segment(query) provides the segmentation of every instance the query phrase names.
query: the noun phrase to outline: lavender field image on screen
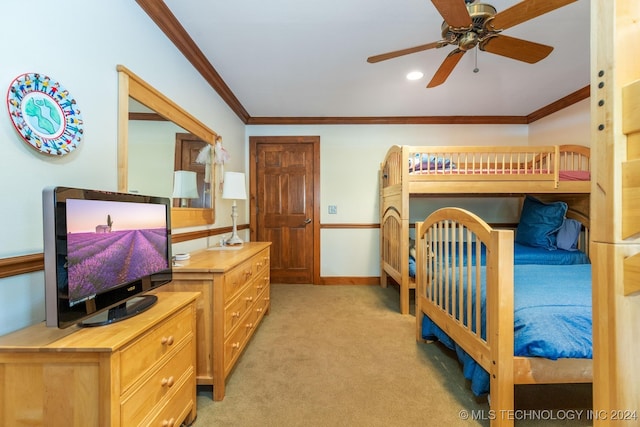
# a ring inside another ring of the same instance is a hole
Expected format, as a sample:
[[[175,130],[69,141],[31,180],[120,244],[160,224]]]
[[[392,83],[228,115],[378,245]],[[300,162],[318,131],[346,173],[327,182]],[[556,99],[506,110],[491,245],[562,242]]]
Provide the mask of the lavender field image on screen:
[[[168,268],[167,233],[164,207],[131,203],[118,203],[90,200],[67,200],[68,215],[67,260],[70,305],[77,303],[117,286],[123,285]],[[119,224],[125,229],[117,229]]]

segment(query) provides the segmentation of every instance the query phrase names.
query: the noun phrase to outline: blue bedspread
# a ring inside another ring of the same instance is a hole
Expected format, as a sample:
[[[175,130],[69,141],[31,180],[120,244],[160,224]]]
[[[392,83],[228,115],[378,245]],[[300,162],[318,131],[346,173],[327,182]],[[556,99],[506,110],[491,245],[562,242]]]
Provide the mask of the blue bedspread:
[[[514,265],[531,264],[552,265],[590,264],[590,261],[587,255],[581,251],[569,251],[560,249],[554,250],[548,250],[544,248],[530,246],[519,244],[514,242]],[[415,277],[416,269],[415,260],[410,257],[409,264],[409,273],[410,277]],[[485,257],[486,247],[483,245],[481,249],[481,265],[485,265]],[[472,244],[473,249],[472,262],[475,262],[475,243]]]
[[[519,244],[514,242],[514,264],[519,265],[528,264],[553,265],[589,264],[590,261],[587,255],[581,251],[569,251],[560,249],[554,250],[548,250],[544,248],[530,246]]]
[[[537,356],[555,360],[559,358],[592,358],[592,313],[591,290],[591,264],[563,265],[514,265],[514,356]],[[471,381],[471,390],[478,396],[489,392],[489,374],[447,336],[444,332],[425,316],[422,325],[422,335],[424,339],[438,340],[448,347],[455,350],[463,366],[463,373],[467,379]],[[482,284],[482,300],[481,315],[484,330],[485,315],[484,298],[484,284]]]

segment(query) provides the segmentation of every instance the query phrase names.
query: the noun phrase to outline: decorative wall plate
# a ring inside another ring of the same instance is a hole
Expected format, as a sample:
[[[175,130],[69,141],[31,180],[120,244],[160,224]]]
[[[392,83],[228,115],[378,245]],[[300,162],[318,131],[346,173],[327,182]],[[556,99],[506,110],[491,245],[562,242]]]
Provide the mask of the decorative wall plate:
[[[83,122],[75,100],[63,86],[48,76],[38,73],[27,73],[16,77],[10,86],[7,95],[7,103],[10,117],[16,129],[26,143],[40,152],[48,155],[61,156],[73,151],[82,142],[83,130]]]

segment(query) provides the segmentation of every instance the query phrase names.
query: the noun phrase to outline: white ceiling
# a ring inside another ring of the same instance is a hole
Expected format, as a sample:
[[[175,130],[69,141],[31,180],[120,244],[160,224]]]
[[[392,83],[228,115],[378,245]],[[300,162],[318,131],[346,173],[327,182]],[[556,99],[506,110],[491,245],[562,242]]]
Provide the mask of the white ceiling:
[[[579,0],[564,7],[505,30],[506,35],[553,46],[554,50],[548,57],[534,65],[480,51],[477,55],[478,73],[474,73],[476,50],[467,52],[444,84],[431,90],[425,87],[453,46],[416,53],[374,64],[366,63],[367,57],[440,40],[442,19],[430,0],[257,0],[210,1],[164,0],[166,4],[202,51],[251,117],[385,117],[408,116],[476,116],[480,115],[525,116],[588,85],[590,76],[590,1]],[[515,0],[490,0],[499,12],[519,2]],[[411,82],[404,77],[415,69],[426,74],[422,80]]]

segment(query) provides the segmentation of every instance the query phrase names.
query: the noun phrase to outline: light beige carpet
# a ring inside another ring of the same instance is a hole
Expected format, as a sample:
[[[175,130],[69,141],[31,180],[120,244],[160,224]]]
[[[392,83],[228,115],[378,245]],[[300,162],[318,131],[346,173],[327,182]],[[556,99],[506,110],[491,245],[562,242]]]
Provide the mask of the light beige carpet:
[[[398,289],[373,286],[326,286],[273,284],[271,312],[265,318],[227,381],[225,399],[218,402],[212,401],[211,387],[201,386],[198,390],[198,416],[193,426],[368,426],[488,426],[491,414],[486,399],[476,399],[464,379],[455,355],[437,344],[424,344],[415,340],[415,316],[399,314]],[[591,404],[591,385],[563,385],[559,386],[519,386],[516,390],[517,407],[520,411],[510,415],[516,418],[516,426],[592,426],[586,412]]]

